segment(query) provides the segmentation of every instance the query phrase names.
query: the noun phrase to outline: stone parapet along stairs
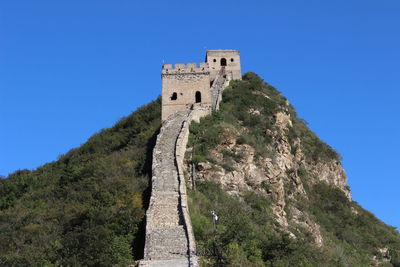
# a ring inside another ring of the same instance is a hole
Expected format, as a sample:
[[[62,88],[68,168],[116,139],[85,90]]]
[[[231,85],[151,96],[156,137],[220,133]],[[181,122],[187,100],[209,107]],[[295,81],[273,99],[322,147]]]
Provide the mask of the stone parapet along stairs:
[[[177,112],[172,115],[164,122],[157,139],[156,145],[153,152],[152,181],[152,190],[149,207],[146,214],[146,240],[145,245],[144,258],[138,265],[144,267],[161,266],[198,266],[198,260],[195,254],[195,246],[193,233],[187,206],[186,186],[182,170],[183,159],[186,147],[189,131],[189,125],[195,113],[195,109],[190,111],[185,111]]]
[[[212,110],[217,110],[219,109],[219,105],[222,99],[222,93],[225,88],[229,82],[232,78],[232,73],[228,73],[225,71],[225,67],[221,67],[221,68],[217,74],[215,79],[210,89],[211,90],[212,100]]]

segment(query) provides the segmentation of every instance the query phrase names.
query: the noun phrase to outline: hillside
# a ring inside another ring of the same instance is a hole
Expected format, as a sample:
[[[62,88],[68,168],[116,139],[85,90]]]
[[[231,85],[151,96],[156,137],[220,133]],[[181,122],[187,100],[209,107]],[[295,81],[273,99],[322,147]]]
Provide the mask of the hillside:
[[[96,134],[79,148],[70,151],[55,162],[47,164],[33,171],[22,170],[9,175],[8,179],[0,181],[0,266],[126,266],[136,258],[141,258],[143,253],[144,219],[146,203],[149,197],[148,187],[151,169],[151,155],[157,133],[160,126],[160,101],[158,100],[140,108],[128,117],[123,119],[113,127]]]
[[[212,265],[249,266],[375,266],[400,266],[400,235],[395,229],[384,224],[352,200],[346,177],[340,162],[340,155],[311,132],[304,121],[298,118],[294,109],[276,89],[264,82],[255,73],[246,73],[241,81],[233,81],[224,92],[220,110],[212,115],[202,119],[200,123],[192,123],[187,158],[187,177],[194,176],[189,165],[194,164],[196,190],[191,190],[191,218],[193,225],[199,254],[203,256],[203,262]],[[219,218],[214,229],[210,210],[215,210]]]
[[[295,110],[280,93],[253,73],[246,73],[241,81],[233,81],[224,92],[220,110],[196,123],[192,123],[186,158],[187,167],[185,171],[188,181],[195,176],[195,187],[189,191],[190,214],[195,233],[198,252],[204,265],[217,266],[327,266],[400,266],[400,235],[395,229],[384,224],[352,200],[338,153],[319,139],[296,114]],[[144,228],[144,215],[149,201],[152,151],[160,125],[160,99],[138,109],[111,128],[98,132],[79,148],[71,150],[56,161],[45,165],[34,171],[20,170],[0,182],[0,266],[125,266],[143,257]],[[214,209],[220,217],[214,228],[210,213]]]

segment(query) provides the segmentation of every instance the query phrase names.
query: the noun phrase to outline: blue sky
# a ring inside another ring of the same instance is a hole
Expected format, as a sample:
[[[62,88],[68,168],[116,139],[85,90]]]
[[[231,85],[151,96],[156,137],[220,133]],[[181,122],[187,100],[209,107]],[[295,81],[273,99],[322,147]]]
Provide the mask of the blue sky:
[[[158,96],[161,89],[160,71],[162,62],[199,62],[204,60],[205,49],[237,49],[241,51],[243,71],[254,71],[281,91],[297,109],[298,113],[321,138],[341,153],[354,200],[389,224],[400,228],[399,164],[400,134],[398,102],[400,82],[400,2],[396,0],[276,1],[150,1],[119,0],[115,1],[92,0],[43,1],[14,0],[0,2],[0,174],[5,175],[18,169],[33,169],[84,143],[92,134],[112,125],[119,119]]]

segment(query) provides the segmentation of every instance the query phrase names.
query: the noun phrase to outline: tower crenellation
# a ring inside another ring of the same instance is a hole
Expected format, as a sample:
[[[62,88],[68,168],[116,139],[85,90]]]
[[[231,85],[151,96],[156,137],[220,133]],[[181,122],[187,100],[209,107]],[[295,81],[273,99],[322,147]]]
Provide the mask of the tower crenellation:
[[[164,64],[162,68],[162,74],[168,74],[187,73],[196,73],[209,72],[209,68],[207,63],[205,62],[200,62],[199,64],[195,63],[186,63]]]

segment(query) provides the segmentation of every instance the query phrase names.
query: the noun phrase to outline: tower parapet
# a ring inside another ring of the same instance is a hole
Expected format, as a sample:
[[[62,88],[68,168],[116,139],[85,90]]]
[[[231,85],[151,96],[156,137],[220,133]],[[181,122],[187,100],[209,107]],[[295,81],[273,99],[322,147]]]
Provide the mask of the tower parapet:
[[[186,63],[164,64],[162,68],[162,74],[172,74],[191,73],[207,73],[209,72],[209,68],[207,63],[206,62],[202,62],[198,64],[196,63]]]

